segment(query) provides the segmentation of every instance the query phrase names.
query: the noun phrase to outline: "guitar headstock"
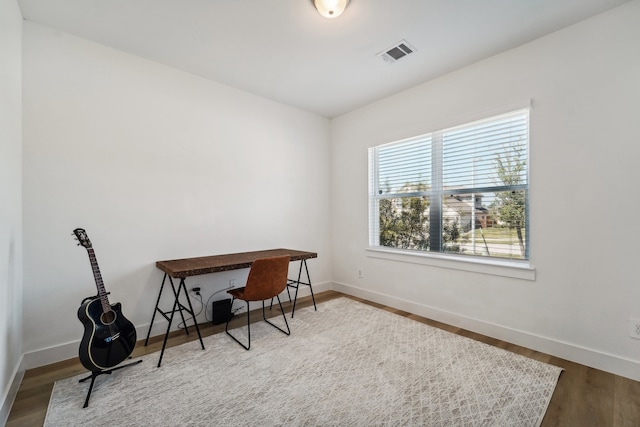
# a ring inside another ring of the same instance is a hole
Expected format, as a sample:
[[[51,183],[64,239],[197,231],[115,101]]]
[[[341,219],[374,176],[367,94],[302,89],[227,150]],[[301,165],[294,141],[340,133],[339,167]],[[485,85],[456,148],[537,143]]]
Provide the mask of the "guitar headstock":
[[[73,231],[73,232],[79,242],[79,245],[81,245],[87,249],[92,248],[92,244],[88,237],[86,232],[83,228],[78,228]]]

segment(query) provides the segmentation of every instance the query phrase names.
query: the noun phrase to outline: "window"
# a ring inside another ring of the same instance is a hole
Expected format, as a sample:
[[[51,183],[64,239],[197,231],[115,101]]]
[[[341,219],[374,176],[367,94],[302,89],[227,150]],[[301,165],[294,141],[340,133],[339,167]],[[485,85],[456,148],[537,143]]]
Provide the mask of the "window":
[[[483,120],[380,146],[369,148],[370,247],[374,247],[457,255],[522,260],[529,260],[528,172],[529,109],[523,109]]]

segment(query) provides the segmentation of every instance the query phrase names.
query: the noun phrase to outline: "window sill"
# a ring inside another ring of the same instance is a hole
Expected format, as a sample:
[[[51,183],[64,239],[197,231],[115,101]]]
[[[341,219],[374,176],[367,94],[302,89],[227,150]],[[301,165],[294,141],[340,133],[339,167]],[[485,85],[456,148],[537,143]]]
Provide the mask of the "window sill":
[[[533,281],[535,280],[535,270],[528,261],[522,261],[500,260],[477,257],[470,257],[428,253],[391,249],[393,248],[369,247],[367,250],[367,256],[373,258],[416,264],[466,271]]]

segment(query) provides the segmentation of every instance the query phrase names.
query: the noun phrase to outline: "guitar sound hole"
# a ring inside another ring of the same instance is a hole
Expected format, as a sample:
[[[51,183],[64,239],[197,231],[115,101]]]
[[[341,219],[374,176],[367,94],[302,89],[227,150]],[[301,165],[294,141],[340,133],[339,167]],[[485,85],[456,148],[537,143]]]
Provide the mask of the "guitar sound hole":
[[[100,319],[103,324],[105,325],[109,325],[113,323],[116,319],[116,313],[112,310],[105,312],[101,315]]]

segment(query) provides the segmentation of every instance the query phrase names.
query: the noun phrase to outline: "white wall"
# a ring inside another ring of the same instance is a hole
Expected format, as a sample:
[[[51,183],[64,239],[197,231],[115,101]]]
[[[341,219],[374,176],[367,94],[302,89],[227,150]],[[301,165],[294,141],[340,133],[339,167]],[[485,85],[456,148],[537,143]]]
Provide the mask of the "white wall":
[[[14,125],[2,126],[2,170],[12,178],[3,182],[2,195],[16,203],[3,205],[2,238],[14,255],[2,256],[12,300],[3,310],[1,339],[8,344],[0,379],[6,390],[21,352],[25,352],[25,368],[76,356],[82,328],[75,315],[80,299],[96,292],[85,250],[75,246],[70,234],[76,226],[88,229],[111,299],[122,302],[125,315],[145,333],[162,275],[153,265],[156,260],[283,246],[317,251],[321,257],[310,262],[312,279],[320,288],[334,278],[336,288],[639,380],[640,341],[627,338],[627,318],[640,316],[640,290],[635,279],[634,261],[638,253],[634,226],[639,132],[636,115],[640,91],[639,0],[564,30],[328,122],[322,118],[32,23],[23,24],[23,112],[24,344],[20,349],[21,264],[20,175],[20,68],[19,11],[12,1],[2,3],[1,67],[10,71],[0,77],[2,117]],[[531,252],[537,280],[530,281],[367,257],[367,148],[462,121],[526,99],[533,99],[531,151]],[[202,286],[205,299],[233,279],[242,281],[246,273],[231,272],[199,277],[188,283]]]
[[[22,170],[21,140],[22,136],[21,78],[21,38],[22,18],[16,0],[0,0],[0,397],[0,425],[4,425],[23,372],[19,369],[22,352],[22,200],[21,194]]]
[[[144,338],[163,276],[154,261],[280,247],[316,251],[320,256],[308,263],[315,289],[330,280],[329,232],[329,120],[35,24],[24,22],[24,223],[25,261],[24,344],[26,365],[33,366],[77,356],[77,346],[83,331],[75,314],[82,299],[95,293],[95,286],[86,251],[72,240],[71,231],[84,226],[92,242],[111,302],[122,301],[124,314],[139,328],[138,338]],[[187,281],[187,286],[201,285],[204,299],[226,286],[233,277],[240,286],[248,270],[195,277]],[[164,327],[154,326],[153,335],[164,333]]]
[[[638,184],[640,180],[640,128],[638,120],[640,89],[640,1],[635,1],[533,42],[465,68],[333,120],[331,184],[333,277],[338,289],[616,373],[640,380],[640,341],[628,337],[628,317],[640,318],[640,284],[638,280]],[[530,159],[531,177],[531,264],[536,269],[534,281],[414,264],[405,256],[401,262],[367,257],[367,148],[446,126],[532,98]],[[364,279],[357,278],[358,268],[364,271]]]

